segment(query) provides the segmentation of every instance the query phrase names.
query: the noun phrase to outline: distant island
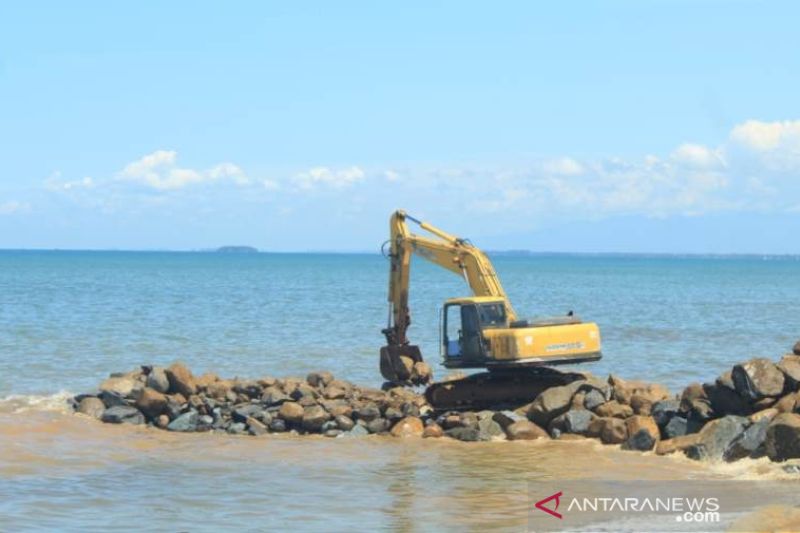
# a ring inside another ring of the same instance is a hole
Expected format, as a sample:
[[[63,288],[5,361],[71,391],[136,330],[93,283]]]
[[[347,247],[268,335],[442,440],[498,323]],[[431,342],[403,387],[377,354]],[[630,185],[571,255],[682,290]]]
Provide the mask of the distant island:
[[[216,249],[216,252],[221,253],[258,253],[258,249],[250,246],[223,246]]]

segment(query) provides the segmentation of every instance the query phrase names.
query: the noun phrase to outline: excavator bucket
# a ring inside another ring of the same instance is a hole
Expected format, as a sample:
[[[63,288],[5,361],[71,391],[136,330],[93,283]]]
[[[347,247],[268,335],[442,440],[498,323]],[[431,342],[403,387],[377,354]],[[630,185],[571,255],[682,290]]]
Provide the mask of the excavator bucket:
[[[382,347],[380,351],[380,370],[383,377],[390,382],[400,384],[424,385],[430,382],[432,378],[431,368],[423,361],[419,346],[415,345],[388,345]]]

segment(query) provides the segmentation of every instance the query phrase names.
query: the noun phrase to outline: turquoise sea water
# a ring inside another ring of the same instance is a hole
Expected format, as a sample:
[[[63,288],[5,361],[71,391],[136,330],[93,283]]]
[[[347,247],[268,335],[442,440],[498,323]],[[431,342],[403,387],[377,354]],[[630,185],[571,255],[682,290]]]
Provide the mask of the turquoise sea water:
[[[0,394],[45,394],[61,390],[78,391],[92,388],[106,373],[132,368],[143,363],[167,363],[179,357],[197,371],[212,370],[220,374],[247,376],[299,374],[322,368],[363,384],[378,384],[377,355],[387,314],[386,293],[387,263],[381,255],[311,254],[249,254],[114,252],[0,251]],[[791,259],[556,256],[498,256],[493,261],[519,315],[561,314],[569,310],[600,324],[604,345],[604,360],[583,368],[664,382],[675,389],[693,380],[709,379],[739,360],[756,355],[779,356],[800,336],[800,261]],[[411,293],[412,319],[411,340],[420,344],[427,361],[438,363],[438,309],[445,298],[468,294],[462,279],[419,260],[413,266]]]

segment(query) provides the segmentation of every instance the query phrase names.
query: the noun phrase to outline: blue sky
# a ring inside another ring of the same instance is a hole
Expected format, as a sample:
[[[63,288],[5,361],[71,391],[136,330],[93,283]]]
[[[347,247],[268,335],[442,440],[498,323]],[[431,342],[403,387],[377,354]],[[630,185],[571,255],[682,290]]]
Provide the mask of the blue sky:
[[[267,250],[373,250],[386,238],[388,214],[398,206],[488,248],[572,251],[800,253],[800,33],[800,6],[789,2],[521,2],[473,3],[463,2],[254,2],[250,3],[190,2],[18,2],[0,9],[0,247],[192,249],[246,243]]]

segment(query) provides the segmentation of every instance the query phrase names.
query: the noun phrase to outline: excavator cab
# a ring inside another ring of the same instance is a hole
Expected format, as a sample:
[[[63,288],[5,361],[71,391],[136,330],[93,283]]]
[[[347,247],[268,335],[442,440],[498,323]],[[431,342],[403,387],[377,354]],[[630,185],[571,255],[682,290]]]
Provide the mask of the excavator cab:
[[[495,298],[486,298],[474,297],[447,300],[442,312],[441,337],[441,347],[443,359],[445,366],[461,368],[465,367],[482,366],[485,361],[491,358],[491,348],[484,334],[485,329],[502,328],[508,328],[507,312],[503,301]]]

